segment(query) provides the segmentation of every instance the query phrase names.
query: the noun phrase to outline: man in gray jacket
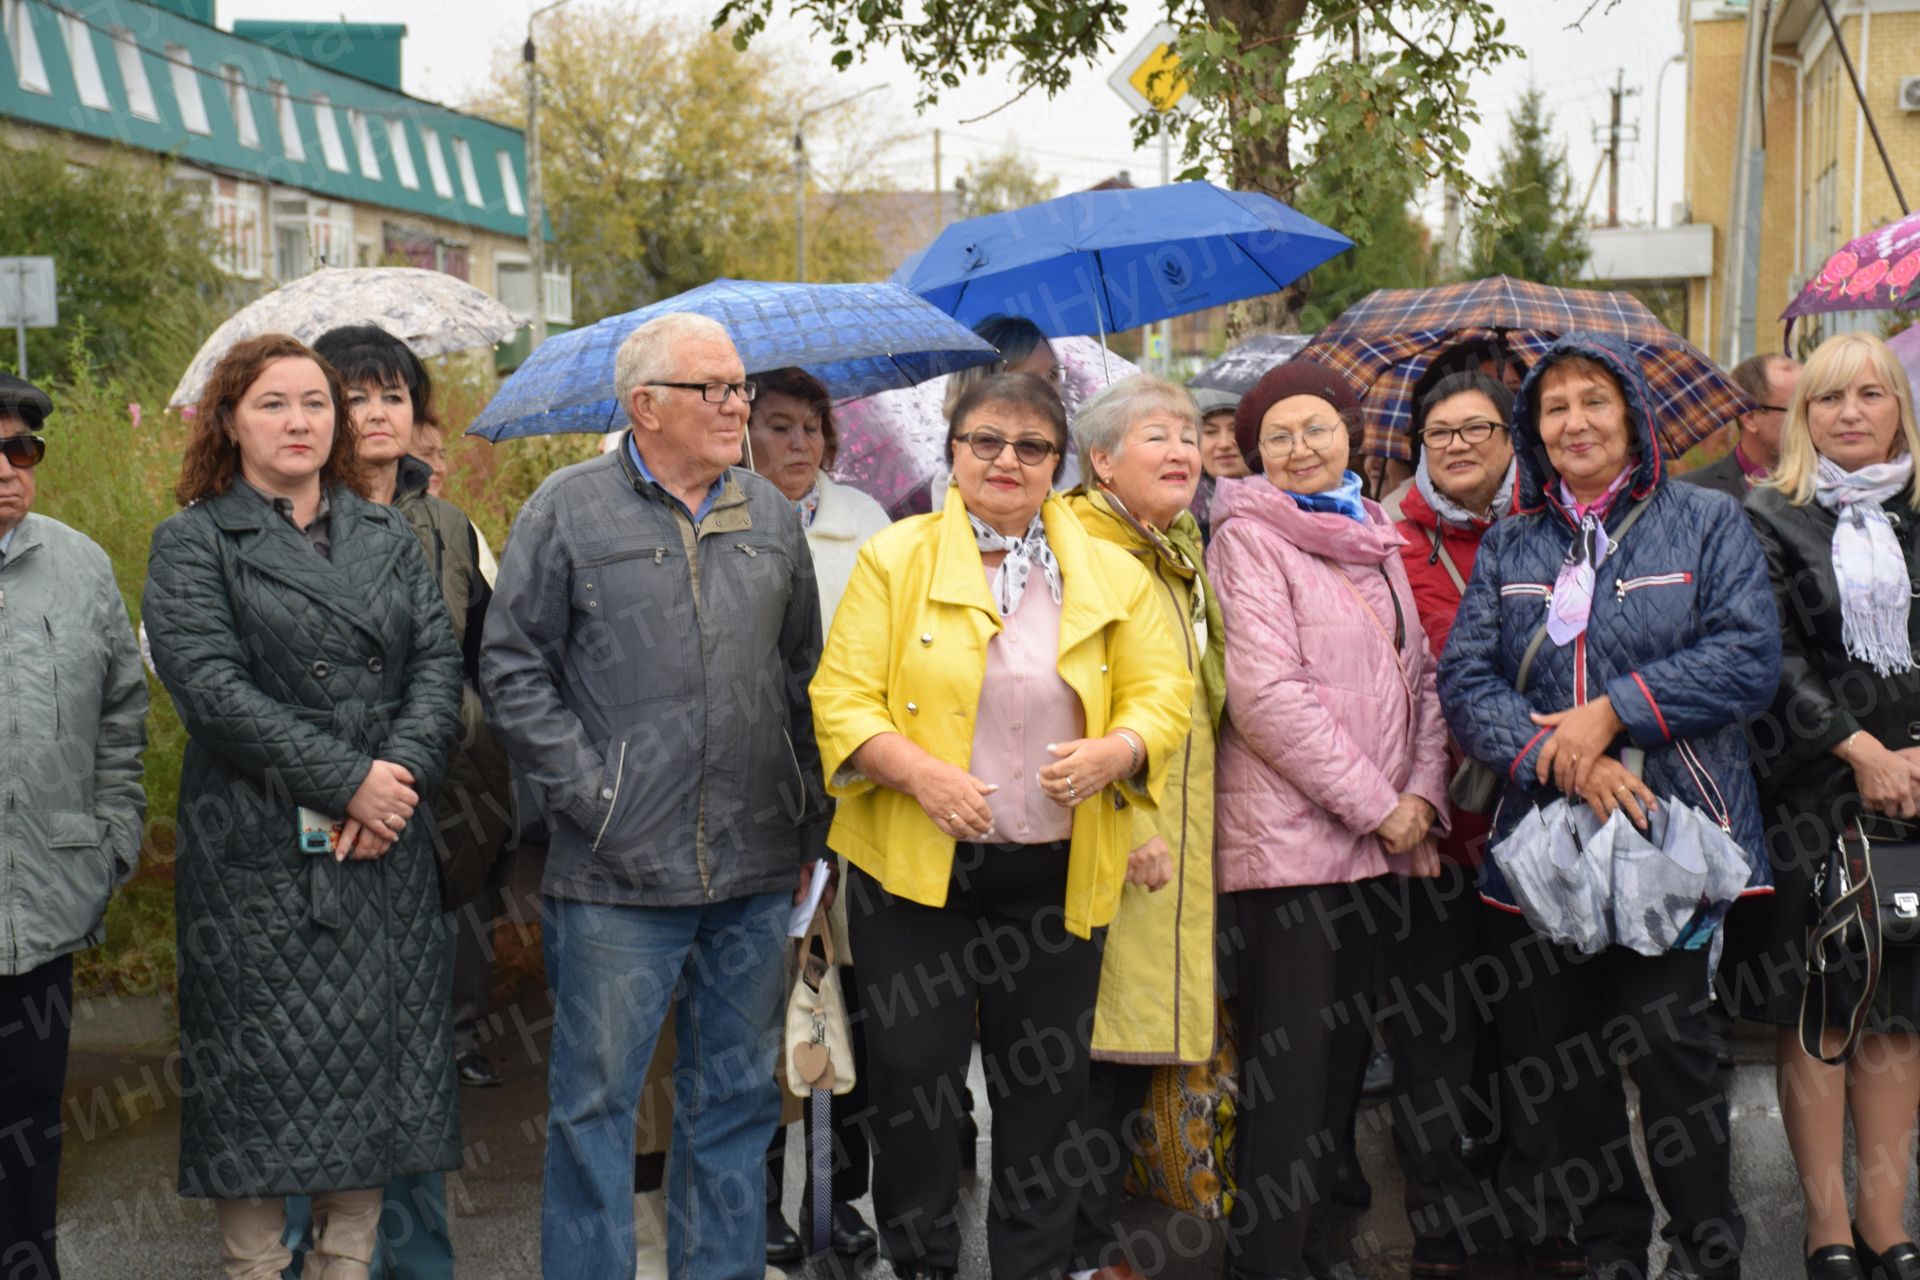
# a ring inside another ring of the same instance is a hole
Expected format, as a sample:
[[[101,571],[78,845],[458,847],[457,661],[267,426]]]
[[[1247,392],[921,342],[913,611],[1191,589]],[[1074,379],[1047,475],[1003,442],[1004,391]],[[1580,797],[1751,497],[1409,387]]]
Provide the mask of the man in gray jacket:
[[[807,694],[821,642],[811,557],[794,506],[770,483],[739,465],[753,388],[725,328],[698,315],[671,314],[641,326],[618,351],[615,389],[633,427],[618,449],[550,476],[520,512],[505,551],[481,649],[481,681],[495,735],[544,797],[554,820],[544,881],[546,969],[556,996],[542,1226],[542,1274],[592,1280],[633,1275],[634,1108],[664,1018],[675,1015],[678,1041],[667,1241],[671,1273],[709,1280],[760,1280],[764,1273],[763,1155],[780,1113],[773,1071],[783,997],[785,916],[812,860],[823,855],[828,817]]]
[[[17,378],[0,373],[0,1262],[10,1274],[59,1277],[54,1250],[55,1204],[60,1154],[60,1108],[69,1043],[73,952],[102,943],[108,895],[135,873],[142,844],[145,803],[141,767],[148,696],[138,647],[108,557],[93,541],[58,521],[31,512],[36,492],[34,468],[46,453],[40,430],[53,405],[42,391]]]

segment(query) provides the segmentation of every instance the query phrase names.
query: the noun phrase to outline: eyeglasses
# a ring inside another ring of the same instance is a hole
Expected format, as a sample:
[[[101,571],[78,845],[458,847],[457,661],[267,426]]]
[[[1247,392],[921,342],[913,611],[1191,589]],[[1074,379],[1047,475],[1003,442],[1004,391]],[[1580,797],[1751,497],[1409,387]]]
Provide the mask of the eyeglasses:
[[[737,396],[745,403],[751,403],[757,395],[757,384],[750,380],[731,383],[718,381],[701,383],[677,381],[650,381],[645,385],[701,391],[704,402],[716,404],[724,403],[730,394]]]
[[[1298,436],[1284,432],[1263,438],[1259,442],[1261,453],[1275,456],[1281,456],[1291,453],[1297,442],[1304,442],[1307,448],[1316,452],[1326,447],[1333,439],[1338,428],[1325,424],[1310,424]]]
[[[1452,446],[1456,436],[1472,446],[1482,443],[1490,438],[1495,430],[1505,429],[1503,424],[1489,420],[1476,420],[1453,427],[1427,427],[1421,433],[1421,442],[1426,449],[1443,450]]]
[[[0,438],[0,456],[4,456],[13,467],[21,469],[31,469],[45,457],[46,445],[44,438],[33,435],[18,435]]]
[[[966,443],[976,458],[990,462],[998,459],[1008,445],[1012,446],[1020,464],[1031,466],[1040,464],[1053,454],[1059,452],[1058,446],[1049,442],[1027,438],[1011,440],[991,432],[977,431],[954,436],[955,443]]]

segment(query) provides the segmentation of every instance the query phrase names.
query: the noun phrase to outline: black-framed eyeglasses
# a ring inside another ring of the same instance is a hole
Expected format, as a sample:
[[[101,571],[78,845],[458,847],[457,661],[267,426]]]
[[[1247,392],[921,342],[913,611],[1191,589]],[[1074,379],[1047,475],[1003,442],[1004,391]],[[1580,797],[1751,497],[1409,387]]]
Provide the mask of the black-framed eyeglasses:
[[[1475,420],[1452,427],[1437,426],[1424,428],[1420,434],[1423,447],[1437,451],[1449,448],[1457,437],[1474,446],[1489,440],[1495,431],[1506,429],[1504,424],[1490,420]]]
[[[0,456],[4,456],[13,467],[21,469],[31,469],[44,459],[46,448],[45,439],[36,435],[18,435],[0,438]]]
[[[719,404],[724,403],[729,395],[737,396],[745,403],[751,403],[757,396],[757,384],[751,379],[733,383],[719,382],[650,381],[645,385],[701,391],[703,400],[709,403]]]
[[[1059,447],[1051,442],[1028,438],[1012,440],[992,432],[977,431],[954,436],[954,442],[966,444],[977,459],[990,462],[1000,457],[1007,446],[1012,445],[1018,462],[1029,466],[1041,464],[1051,455],[1059,452]]]

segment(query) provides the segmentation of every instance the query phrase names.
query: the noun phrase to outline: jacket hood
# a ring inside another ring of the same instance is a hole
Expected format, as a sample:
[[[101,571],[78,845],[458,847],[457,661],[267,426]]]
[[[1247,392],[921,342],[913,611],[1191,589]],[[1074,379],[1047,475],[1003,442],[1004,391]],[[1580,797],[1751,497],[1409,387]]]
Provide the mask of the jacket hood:
[[[1561,337],[1529,368],[1515,401],[1511,428],[1518,460],[1516,513],[1532,513],[1546,508],[1547,498],[1559,478],[1544,455],[1534,409],[1539,381],[1548,367],[1569,356],[1585,357],[1606,367],[1624,389],[1634,462],[1630,496],[1636,500],[1648,496],[1663,480],[1663,463],[1659,443],[1652,429],[1652,395],[1638,359],[1624,342],[1612,335],[1578,331]]]
[[[1405,542],[1375,501],[1362,499],[1369,521],[1364,524],[1341,514],[1303,511],[1288,494],[1274,486],[1261,475],[1217,481],[1211,514],[1211,531],[1216,538],[1230,520],[1249,519],[1276,532],[1308,554],[1336,561],[1358,563],[1380,563],[1396,553]]]
[[[403,496],[415,492],[425,493],[432,478],[432,470],[429,464],[411,455],[401,457],[399,462],[394,495],[396,501]]]

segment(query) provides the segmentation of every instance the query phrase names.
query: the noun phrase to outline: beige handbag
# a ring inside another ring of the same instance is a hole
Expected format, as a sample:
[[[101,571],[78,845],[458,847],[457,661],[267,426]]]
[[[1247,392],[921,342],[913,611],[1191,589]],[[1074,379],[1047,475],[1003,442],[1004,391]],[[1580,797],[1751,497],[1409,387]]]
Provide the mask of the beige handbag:
[[[803,1100],[816,1090],[843,1096],[854,1088],[856,1077],[846,1010],[827,911],[817,910],[801,943],[798,970],[789,998],[786,1016],[786,1088]]]

